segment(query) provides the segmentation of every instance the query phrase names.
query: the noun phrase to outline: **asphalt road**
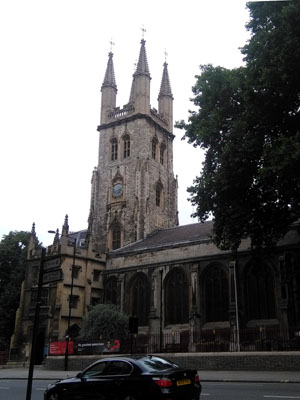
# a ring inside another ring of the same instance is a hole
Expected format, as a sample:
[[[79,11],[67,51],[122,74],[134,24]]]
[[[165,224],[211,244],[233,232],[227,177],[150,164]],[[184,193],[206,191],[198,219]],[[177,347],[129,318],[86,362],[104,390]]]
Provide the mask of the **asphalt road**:
[[[0,400],[25,400],[26,398],[27,384],[27,380],[10,379],[6,380],[1,378],[0,383]],[[45,389],[50,382],[49,380],[34,380],[32,386],[32,391],[31,400],[42,400]]]
[[[261,383],[223,382],[204,382],[202,385],[202,392],[201,399],[214,400],[233,400],[231,399],[240,400],[261,400],[296,399],[300,399],[300,384],[292,383]]]
[[[265,400],[300,399],[300,384],[296,383],[249,383],[227,382],[203,382],[203,388],[201,398],[201,400],[257,400]],[[25,400],[26,394],[27,380],[9,379],[2,379],[0,382],[0,400]],[[42,400],[44,391],[50,380],[34,380],[33,383],[31,400]]]

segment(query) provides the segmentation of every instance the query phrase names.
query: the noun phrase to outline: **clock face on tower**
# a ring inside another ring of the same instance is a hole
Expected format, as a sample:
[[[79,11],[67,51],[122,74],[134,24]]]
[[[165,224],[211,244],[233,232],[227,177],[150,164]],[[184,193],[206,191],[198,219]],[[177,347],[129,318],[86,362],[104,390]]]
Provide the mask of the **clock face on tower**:
[[[122,196],[123,192],[123,185],[121,183],[117,183],[113,185],[113,197],[117,197],[115,198]]]

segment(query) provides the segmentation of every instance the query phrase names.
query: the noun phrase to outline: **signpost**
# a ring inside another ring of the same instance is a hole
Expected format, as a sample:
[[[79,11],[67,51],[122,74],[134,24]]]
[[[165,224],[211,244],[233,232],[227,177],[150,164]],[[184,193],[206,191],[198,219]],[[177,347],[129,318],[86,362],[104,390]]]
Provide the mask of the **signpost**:
[[[56,257],[45,261],[44,264],[44,270],[53,269],[60,267],[61,263],[61,259],[60,257]]]
[[[43,274],[43,286],[44,284],[53,283],[61,280],[63,275],[61,269],[55,269],[48,271]]]
[[[32,385],[34,365],[35,360],[36,348],[37,339],[38,325],[41,301],[42,285],[43,273],[43,269],[46,249],[42,248],[39,271],[39,276],[37,292],[36,305],[35,312],[33,329],[32,338],[32,344],[31,348],[30,361],[28,375],[27,389],[26,396],[26,400],[31,400]]]
[[[32,342],[30,358],[26,396],[26,400],[30,400],[32,391],[32,385],[34,366],[36,352],[36,348],[38,328],[41,300],[42,287],[43,285],[61,280],[62,276],[62,270],[59,268],[61,263],[61,258],[57,257],[47,260],[45,256],[46,250],[45,248],[42,248],[41,256],[39,266],[39,273],[37,293],[36,304],[32,337]],[[48,272],[43,272],[46,270]]]

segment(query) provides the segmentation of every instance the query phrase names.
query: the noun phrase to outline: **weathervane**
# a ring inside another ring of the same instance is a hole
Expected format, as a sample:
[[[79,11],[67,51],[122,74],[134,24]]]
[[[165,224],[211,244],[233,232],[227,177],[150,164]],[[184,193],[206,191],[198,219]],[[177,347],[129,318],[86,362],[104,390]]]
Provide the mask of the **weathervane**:
[[[167,62],[167,58],[168,54],[165,48],[164,52],[165,56],[165,62]]]
[[[109,43],[110,45],[110,52],[112,52],[112,49],[115,44],[112,40],[112,38]]]
[[[144,27],[144,24],[141,29],[142,31],[142,38],[144,41],[144,37],[146,30]]]

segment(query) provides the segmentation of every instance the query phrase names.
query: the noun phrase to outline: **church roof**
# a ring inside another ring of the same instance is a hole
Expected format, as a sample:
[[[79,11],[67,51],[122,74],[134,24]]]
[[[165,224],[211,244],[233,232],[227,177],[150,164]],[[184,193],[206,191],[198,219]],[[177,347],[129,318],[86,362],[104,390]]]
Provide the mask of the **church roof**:
[[[153,249],[157,249],[165,247],[171,247],[196,242],[211,240],[211,234],[213,226],[213,221],[207,221],[203,223],[197,223],[186,225],[179,226],[171,228],[163,229],[156,231],[149,235],[144,239],[123,247],[119,249],[113,251],[109,254],[115,255],[119,255],[126,253]]]

